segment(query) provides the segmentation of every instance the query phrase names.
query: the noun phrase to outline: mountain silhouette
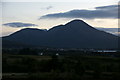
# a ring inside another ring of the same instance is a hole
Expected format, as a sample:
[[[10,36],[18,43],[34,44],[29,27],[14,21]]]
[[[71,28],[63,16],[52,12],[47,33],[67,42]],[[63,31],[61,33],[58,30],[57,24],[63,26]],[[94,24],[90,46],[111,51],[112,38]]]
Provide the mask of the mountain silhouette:
[[[81,20],[73,20],[64,25],[59,25],[52,28],[48,30],[36,29],[29,28],[23,29],[14,33],[13,34],[9,36],[3,37],[3,39],[8,40],[14,42],[23,43],[28,45],[32,45],[40,47],[43,46],[47,47],[64,48],[88,48],[99,49],[97,48],[104,49],[110,49],[117,48],[118,40],[118,36],[116,36],[106,32],[98,30],[94,28],[85,22]]]

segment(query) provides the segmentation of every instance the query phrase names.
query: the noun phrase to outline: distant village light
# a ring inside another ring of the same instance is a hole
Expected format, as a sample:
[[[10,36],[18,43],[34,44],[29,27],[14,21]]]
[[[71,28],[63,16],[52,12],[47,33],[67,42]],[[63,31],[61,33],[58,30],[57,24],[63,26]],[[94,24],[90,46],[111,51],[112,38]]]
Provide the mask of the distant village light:
[[[39,53],[37,54],[42,56],[43,54],[44,53]]]
[[[39,54],[42,55],[43,55],[43,53]]]
[[[97,52],[118,52],[115,50],[97,50],[99,51],[94,51]]]
[[[57,56],[60,54],[56,53],[56,57]]]

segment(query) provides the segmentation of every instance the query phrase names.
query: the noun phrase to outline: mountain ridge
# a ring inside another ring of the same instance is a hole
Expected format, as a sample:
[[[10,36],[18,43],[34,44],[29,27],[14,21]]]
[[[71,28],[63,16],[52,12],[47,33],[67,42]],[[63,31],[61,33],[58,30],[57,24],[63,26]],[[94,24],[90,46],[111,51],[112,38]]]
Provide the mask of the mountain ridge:
[[[33,29],[27,29],[29,28],[22,30],[18,31],[17,33],[13,33],[12,35],[5,37],[4,38],[4,39],[22,43],[25,43],[30,45],[43,46],[53,47],[62,48],[117,48],[117,39],[118,37],[106,32],[98,30],[94,28],[85,22],[81,20],[75,20],[71,21],[64,25],[59,25],[52,28],[46,31],[45,30]]]

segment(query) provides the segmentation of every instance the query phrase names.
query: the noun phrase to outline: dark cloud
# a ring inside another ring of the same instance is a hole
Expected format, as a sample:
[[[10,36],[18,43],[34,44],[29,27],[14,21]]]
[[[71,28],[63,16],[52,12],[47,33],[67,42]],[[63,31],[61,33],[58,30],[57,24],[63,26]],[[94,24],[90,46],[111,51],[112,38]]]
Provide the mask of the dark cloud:
[[[41,9],[45,10],[49,10],[53,8],[53,6],[48,6],[46,7],[42,7]]]
[[[53,6],[49,6],[45,8],[48,10],[50,9],[53,8]]]
[[[96,7],[95,10],[88,10],[82,9],[84,10],[77,10],[79,9],[68,11],[69,12],[59,13],[49,14],[41,16],[40,19],[51,18],[83,18],[88,19],[103,18],[118,18],[118,6],[116,5],[109,5],[111,6],[106,6]]]
[[[35,24],[27,23],[17,22],[13,22],[12,23],[8,23],[2,24],[5,26],[14,27],[18,28],[16,27],[27,27],[34,26],[38,26]]]

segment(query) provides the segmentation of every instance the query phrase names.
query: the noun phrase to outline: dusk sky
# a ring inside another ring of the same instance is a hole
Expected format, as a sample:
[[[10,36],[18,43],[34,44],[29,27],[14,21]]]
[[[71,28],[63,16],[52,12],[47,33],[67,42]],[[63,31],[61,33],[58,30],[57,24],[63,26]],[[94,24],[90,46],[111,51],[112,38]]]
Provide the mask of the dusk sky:
[[[26,28],[34,28],[45,29],[49,29],[57,25],[64,24],[70,21],[75,19],[79,19],[83,20],[89,24],[94,27],[113,28],[117,28],[118,26],[117,10],[118,6],[117,7],[118,3],[119,0],[68,0],[66,1],[62,0],[58,1],[54,0],[46,0],[43,2],[40,0],[21,0],[21,2],[17,2],[17,0],[3,0],[1,4],[2,6],[2,36],[5,36],[10,34],[21,29]]]

